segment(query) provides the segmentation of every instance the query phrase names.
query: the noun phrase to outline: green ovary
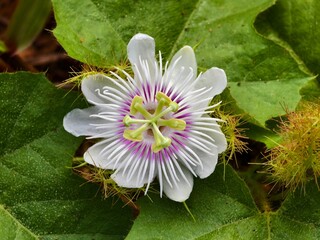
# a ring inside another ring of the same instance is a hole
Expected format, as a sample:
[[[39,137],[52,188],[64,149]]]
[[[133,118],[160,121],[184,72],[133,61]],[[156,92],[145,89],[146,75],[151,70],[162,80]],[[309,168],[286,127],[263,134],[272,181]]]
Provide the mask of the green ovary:
[[[123,122],[126,127],[128,127],[132,124],[142,124],[139,128],[132,130],[127,128],[123,133],[123,137],[128,140],[138,142],[143,140],[143,133],[151,128],[153,135],[154,139],[154,143],[152,145],[152,151],[156,153],[165,148],[171,146],[171,139],[163,135],[159,128],[162,127],[169,127],[176,130],[184,130],[186,126],[186,121],[179,119],[163,119],[162,117],[171,112],[177,112],[180,106],[175,102],[174,102],[167,96],[161,92],[156,93],[156,99],[158,104],[153,114],[148,112],[143,105],[143,99],[139,96],[135,96],[132,101],[130,108],[130,114],[133,115],[140,113],[145,119],[134,119],[127,115],[123,118]],[[164,106],[166,108],[163,110]]]

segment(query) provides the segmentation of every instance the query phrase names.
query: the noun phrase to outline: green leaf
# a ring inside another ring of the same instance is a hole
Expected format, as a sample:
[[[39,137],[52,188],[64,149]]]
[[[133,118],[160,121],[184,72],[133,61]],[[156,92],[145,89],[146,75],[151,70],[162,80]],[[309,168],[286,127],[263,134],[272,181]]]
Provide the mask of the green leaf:
[[[243,127],[245,130],[245,134],[243,134],[253,140],[261,142],[265,144],[268,149],[269,147],[269,149],[278,145],[278,144],[281,139],[279,135],[274,131],[255,125],[256,124],[246,123],[248,124],[244,124]]]
[[[3,41],[0,40],[0,53],[2,53],[6,51],[7,51],[6,47]]]
[[[139,32],[147,33],[157,39],[157,47],[166,54],[172,49],[173,45],[176,40],[193,9],[195,2],[186,0],[178,2],[172,0],[166,1],[165,5],[162,1],[130,1],[88,0],[80,1],[74,0],[52,0],[57,23],[57,27],[53,31],[61,45],[65,48],[69,55],[83,62],[100,67],[106,67],[118,63],[127,57],[126,46],[133,35]],[[75,9],[71,12],[67,9]]]
[[[237,105],[241,108],[252,114],[252,116],[258,125],[260,124],[263,126],[265,125],[265,121],[272,118],[286,113],[285,110],[288,109],[293,110],[301,99],[301,97],[299,93],[303,85],[308,81],[313,79],[313,77],[309,78],[292,79],[277,80],[271,81],[265,81],[241,82],[241,84],[233,82],[229,83],[234,98],[237,102]],[[284,88],[286,94],[284,94]]]
[[[126,56],[126,46],[131,37],[138,32],[144,32],[154,37],[158,48],[163,51],[165,56],[172,56],[178,49],[184,45],[196,46],[196,54],[200,68],[204,70],[213,66],[225,69],[230,83],[230,93],[242,110],[253,118],[253,122],[264,127],[267,120],[271,117],[286,114],[281,105],[287,106],[289,110],[294,110],[300,98],[299,91],[307,80],[308,75],[299,70],[298,65],[286,49],[259,35],[253,27],[254,20],[258,14],[274,4],[274,0],[260,0],[249,3],[245,0],[235,1],[211,1],[201,0],[197,2],[191,1],[169,1],[165,3],[153,1],[145,1],[131,2],[119,0],[111,2],[107,0],[85,0],[80,2],[75,0],[53,0],[57,27],[53,32],[69,55],[81,61],[101,67],[117,63]],[[253,88],[260,91],[250,93],[249,97],[241,91],[248,93]],[[239,90],[236,83],[245,83]],[[289,87],[285,91],[279,87]],[[273,94],[273,89],[277,89],[277,94]],[[75,9],[70,13],[69,9]]]
[[[320,37],[320,29],[317,27],[320,21],[320,17],[318,13],[320,10],[320,2],[316,0],[311,0],[307,2],[303,0],[292,1],[288,0],[279,0],[275,5],[266,11],[259,15],[255,24],[259,32],[269,39],[286,49],[296,61],[299,65],[300,69],[310,75],[314,74],[319,75],[320,73],[319,67],[320,63],[320,45],[318,40]],[[303,93],[304,99],[309,100],[313,100],[320,97],[320,83],[314,80],[302,89]]]
[[[234,230],[238,227],[240,232],[242,228],[244,234],[241,239],[256,239],[254,235],[265,236],[265,231],[260,231],[265,223],[258,230],[255,222],[262,222],[263,218],[258,211],[244,182],[227,166],[226,171],[225,182],[223,179],[224,166],[220,165],[210,177],[196,182],[191,196],[186,203],[196,220],[195,223],[181,203],[178,203],[152,195],[152,202],[148,199],[142,199],[140,203],[141,207],[141,211],[139,216],[136,220],[127,238],[130,239],[147,239],[195,239],[213,232],[221,234],[209,239],[229,239],[227,238],[218,238],[223,236],[224,229]],[[238,239],[235,234],[232,239]]]
[[[188,206],[196,220],[194,221],[182,204],[173,202],[167,199],[162,199],[152,195],[152,201],[143,198],[140,202],[141,208],[141,212],[139,216],[136,220],[127,238],[128,240],[133,239],[258,239],[318,239],[320,236],[320,212],[317,205],[320,200],[320,195],[315,185],[309,184],[306,196],[302,195],[294,196],[289,197],[278,212],[269,212],[261,213],[256,207],[246,185],[229,166],[226,170],[225,182],[223,179],[224,170],[221,164],[210,177],[204,180],[197,181],[190,198],[187,202]]]
[[[231,96],[236,100],[236,104],[253,118],[252,122],[264,127],[267,120],[272,117],[283,115],[286,113],[282,106],[288,106],[288,110],[294,110],[300,99],[299,91],[308,79],[306,74],[300,71],[297,64],[287,51],[276,44],[259,35],[254,28],[253,24],[257,15],[272,5],[275,1],[260,0],[248,3],[247,1],[226,1],[222,3],[218,1],[202,1],[198,8],[193,14],[189,22],[188,31],[184,31],[181,35],[174,51],[185,44],[189,44],[193,45],[200,43],[196,50],[196,54],[198,57],[198,62],[201,67],[208,68],[212,66],[217,66],[225,69],[229,82]]]
[[[29,231],[16,220],[9,212],[5,210],[3,206],[0,205],[0,235],[2,238],[4,240],[18,239],[23,240],[31,240],[38,239],[37,236],[36,236]]]
[[[275,239],[320,239],[320,211],[319,207],[320,195],[319,189],[313,181],[306,186],[306,192],[298,191],[294,194],[288,197],[279,210],[271,219],[272,226],[271,232]]]
[[[51,0],[23,0],[25,1],[20,1],[9,23],[5,38],[8,46],[12,52],[18,50],[22,50],[32,43],[32,42],[43,28],[49,16],[51,8]]]
[[[99,191],[98,186],[91,184],[85,184],[83,180],[73,174],[71,168],[72,156],[83,139],[74,137],[63,130],[62,123],[63,116],[73,108],[83,106],[83,102],[77,101],[78,94],[58,90],[41,74],[33,74],[22,72],[14,74],[0,74],[0,108],[2,116],[0,120],[0,131],[2,135],[0,139],[0,202],[13,217],[33,233],[45,239],[122,239],[130,227],[130,209],[121,207],[121,203],[113,204],[111,200],[104,201],[97,195]]]
[[[320,2],[317,0],[298,0],[294,1],[288,0],[279,0],[274,6],[260,16],[257,22],[258,30],[267,35],[267,37],[273,37],[283,41],[287,44],[288,49],[292,49],[296,55],[298,62],[299,58],[305,66],[315,74],[319,74],[320,72],[319,68],[320,62],[319,53],[320,55],[320,45],[318,40],[320,37],[320,30],[318,26],[320,23],[320,18],[319,14],[320,8]]]

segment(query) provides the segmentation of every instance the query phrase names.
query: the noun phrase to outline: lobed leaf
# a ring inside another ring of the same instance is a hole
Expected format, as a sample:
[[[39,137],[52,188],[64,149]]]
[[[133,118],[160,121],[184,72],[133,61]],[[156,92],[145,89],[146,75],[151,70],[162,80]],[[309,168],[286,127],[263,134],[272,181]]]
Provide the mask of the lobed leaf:
[[[196,220],[194,221],[182,204],[173,202],[166,199],[161,199],[156,196],[152,196],[152,202],[147,199],[140,200],[141,211],[126,239],[229,239],[318,239],[320,236],[320,211],[318,211],[317,203],[320,199],[320,195],[315,185],[308,184],[306,195],[300,194],[290,196],[280,209],[276,212],[266,212],[262,213],[257,209],[249,191],[246,185],[229,166],[226,170],[225,182],[223,179],[224,169],[221,164],[209,178],[196,182],[191,197],[187,200],[187,204]]]
[[[303,85],[309,80],[308,75],[301,71],[296,63],[287,50],[258,34],[252,25],[257,15],[274,4],[275,0],[259,0],[248,4],[246,0],[234,1],[226,1],[200,0],[196,2],[188,1],[179,2],[173,1],[160,2],[152,1],[145,1],[131,2],[119,0],[111,2],[107,0],[87,0],[79,2],[74,0],[52,0],[58,27],[53,32],[62,45],[72,57],[84,62],[101,67],[105,67],[117,63],[126,56],[126,45],[132,36],[139,32],[144,32],[154,37],[158,48],[163,51],[165,56],[172,56],[178,49],[184,45],[196,46],[196,54],[200,69],[206,69],[215,66],[225,69],[228,77],[231,96],[243,112],[249,114],[252,118],[252,122],[264,127],[267,120],[273,117],[285,114],[284,105],[290,110],[294,110],[301,97],[299,92]],[[242,83],[241,88],[236,87],[238,83]],[[257,91],[251,92],[252,85]],[[76,9],[72,13],[67,9]],[[268,87],[264,86],[267,81]],[[276,88],[277,92],[273,93]]]
[[[319,43],[320,31],[318,26],[320,18],[318,13],[320,10],[320,2],[316,0],[310,0],[306,1],[302,0],[293,1],[287,0],[279,0],[274,6],[259,15],[255,23],[257,30],[267,38],[273,41],[287,50],[297,63],[300,69],[310,75],[319,75],[319,68],[320,60],[319,56],[320,52],[320,47]],[[314,101],[313,100],[320,97],[320,88],[319,81],[314,80],[308,83],[302,90],[303,99]]]

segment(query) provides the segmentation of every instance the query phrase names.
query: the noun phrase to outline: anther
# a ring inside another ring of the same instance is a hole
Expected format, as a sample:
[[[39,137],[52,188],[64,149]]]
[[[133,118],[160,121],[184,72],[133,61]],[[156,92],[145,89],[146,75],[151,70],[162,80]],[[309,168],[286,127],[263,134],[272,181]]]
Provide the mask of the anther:
[[[148,129],[149,129],[149,125],[147,122],[140,127],[139,128],[134,130],[126,129],[123,134],[123,137],[128,140],[135,141],[142,141],[143,138],[142,133]]]
[[[152,145],[152,151],[156,153],[157,152],[158,152],[164,148],[165,148],[171,145],[171,139],[167,137],[164,137],[158,127],[155,123],[152,123],[152,129],[155,141]]]
[[[178,130],[184,130],[186,127],[186,122],[184,120],[180,119],[159,119],[158,122],[158,126],[167,126],[173,129]]]
[[[127,115],[123,118],[123,122],[126,127],[129,127],[131,123],[132,119],[129,115]]]
[[[156,97],[156,99],[159,103],[161,100],[166,103],[166,106],[168,106],[172,101],[168,96],[161,92],[157,92]]]
[[[170,108],[172,112],[177,112],[179,108],[179,106],[176,102],[172,102],[169,104],[169,108]]]
[[[162,110],[164,106],[168,107],[171,102],[172,102],[170,98],[163,93],[161,92],[157,92],[156,96],[157,102],[158,100],[158,105],[154,114],[155,114],[156,117],[159,113],[161,113]]]
[[[139,123],[150,123],[151,121],[152,120],[137,119],[133,119],[128,115],[127,115],[123,118],[123,122],[126,127],[128,127],[132,124]]]
[[[132,101],[130,108],[130,114],[134,115],[138,112],[139,112],[147,119],[151,118],[152,117],[150,113],[143,107],[143,100],[141,96],[135,96]]]

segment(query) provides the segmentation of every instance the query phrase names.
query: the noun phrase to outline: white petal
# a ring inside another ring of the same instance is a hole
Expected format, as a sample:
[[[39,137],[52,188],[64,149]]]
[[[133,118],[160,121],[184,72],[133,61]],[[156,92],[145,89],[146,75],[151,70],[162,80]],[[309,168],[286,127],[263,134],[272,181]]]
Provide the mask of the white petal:
[[[144,186],[145,184],[149,182],[149,174],[148,176],[149,171],[149,167],[147,167],[146,172],[143,176],[139,175],[139,169],[142,168],[142,170],[145,166],[145,162],[140,161],[140,159],[136,159],[138,165],[136,170],[133,175],[129,179],[128,172],[127,170],[125,173],[123,169],[122,169],[118,171],[111,175],[111,177],[120,187],[131,188],[140,188]],[[151,177],[151,183],[154,179],[154,172]]]
[[[118,186],[128,188],[139,188],[143,187],[145,183],[147,183],[147,179],[145,179],[146,181],[136,181],[136,176],[132,177],[135,178],[130,180],[130,182],[125,174],[124,176],[122,171],[118,171],[117,173],[111,175],[111,178],[116,182]]]
[[[178,202],[182,202],[188,199],[191,193],[193,186],[193,175],[190,173],[191,172],[182,166],[181,167],[182,173],[183,174],[180,173],[180,171],[176,170],[177,175],[180,181],[177,181],[177,185],[173,184],[170,186],[165,177],[161,178],[163,179],[163,190],[167,197],[173,200]],[[182,175],[182,174],[185,176],[185,179]]]
[[[218,158],[217,150],[216,148],[211,150],[212,153],[214,153],[214,155],[210,155],[207,153],[195,148],[193,148],[194,151],[198,156],[201,160],[203,167],[198,165],[195,170],[196,174],[201,178],[205,178],[211,175],[213,172],[217,164]]]
[[[115,135],[114,136],[103,140],[89,148],[84,155],[84,160],[88,163],[97,167],[105,169],[118,170],[118,168],[123,168],[124,165],[132,160],[132,151],[128,151],[126,148],[129,146],[122,142],[121,136]]]
[[[227,84],[227,78],[225,73],[224,70],[214,67],[210,69],[209,69],[205,72],[202,75],[198,81],[196,85],[196,88],[199,89],[205,87],[213,87],[213,88],[210,94],[212,97],[218,94],[219,94],[226,88]]]
[[[150,72],[151,76],[154,76],[154,65],[156,61],[155,56],[155,42],[153,38],[148,35],[140,33],[139,33],[132,37],[132,38],[129,42],[127,48],[128,56],[129,60],[133,67],[134,72],[136,73],[136,71],[135,67],[137,67],[140,73],[144,72],[143,68],[141,65],[141,61],[146,61],[149,67]]]
[[[192,79],[195,79],[197,74],[197,65],[195,55],[193,49],[189,46],[185,46],[182,48],[174,55],[164,76],[164,78],[168,79],[168,80],[173,82],[173,84],[184,85],[185,81],[191,70],[193,72],[192,77]],[[181,72],[182,68],[184,70]]]
[[[208,130],[211,129],[217,132],[202,130],[198,130],[201,132],[210,136],[215,141],[213,142],[217,147],[217,153],[220,153],[226,150],[227,146],[227,141],[225,136],[221,130],[220,126],[217,123],[214,119],[206,120],[201,120],[197,121],[202,123],[201,127],[207,128]],[[206,114],[205,114],[202,116],[208,119],[210,116]]]
[[[102,154],[102,150],[109,145],[108,144],[108,143],[103,144],[105,143],[100,142],[90,147],[84,154],[84,160],[88,163],[99,168],[106,169],[112,169],[114,166],[114,164],[110,162],[106,156]]]
[[[99,124],[105,122],[105,121],[99,118],[94,117],[90,117],[90,115],[94,114],[98,114],[101,110],[102,109],[96,106],[94,106],[84,109],[75,109],[70,112],[64,117],[63,122],[64,129],[70,133],[77,137],[80,136],[92,136],[98,134],[103,133],[103,129],[98,129],[90,124]]]
[[[96,75],[91,75],[83,79],[81,83],[81,89],[88,102],[89,102],[93,104],[106,104],[113,103],[108,100],[100,96],[99,95],[99,91],[102,95],[103,91],[103,87],[110,87],[117,90],[122,91],[119,87],[105,76],[101,74],[94,74]]]
[[[211,90],[202,95],[200,100],[208,98],[208,101],[204,102],[197,107],[199,108],[204,107],[208,106],[208,105],[213,97],[220,93],[226,88],[227,84],[227,78],[225,73],[224,70],[214,67],[213,67],[201,75],[199,79],[198,78],[195,87],[195,89],[199,89],[206,88],[206,89],[211,88]]]
[[[218,154],[221,153],[227,149],[227,141],[225,136],[222,132],[220,128],[221,127],[215,126],[210,126],[210,128],[211,128],[221,133],[221,134],[214,133],[210,132],[209,134],[211,134],[215,141],[215,145],[217,146],[217,150]]]
[[[203,130],[196,130],[204,135],[199,135],[199,136],[204,138],[208,141],[212,142],[217,147],[211,147],[210,151],[212,155],[209,154],[196,147],[195,144],[190,144],[190,148],[197,154],[201,161],[203,166],[197,166],[195,170],[196,174],[201,178],[205,178],[212,174],[216,166],[218,159],[218,154],[226,150],[227,146],[227,142],[225,136],[222,132],[219,126],[213,126],[217,124],[215,120],[211,119],[210,121],[206,120],[201,122],[201,127],[208,129],[207,132],[204,128]],[[208,115],[203,115],[208,118]],[[214,130],[214,132],[208,130]],[[205,135],[209,137],[205,137]]]

